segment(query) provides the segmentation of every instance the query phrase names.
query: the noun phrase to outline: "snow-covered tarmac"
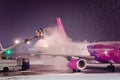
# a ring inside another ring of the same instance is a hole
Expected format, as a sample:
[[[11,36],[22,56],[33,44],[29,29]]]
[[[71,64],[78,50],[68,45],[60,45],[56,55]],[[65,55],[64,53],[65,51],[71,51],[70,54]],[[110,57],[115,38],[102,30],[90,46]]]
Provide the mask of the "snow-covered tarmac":
[[[90,74],[76,73],[66,73],[68,74],[64,73],[62,74],[50,74],[38,75],[34,75],[22,76],[18,76],[4,77],[0,77],[0,80],[120,80],[120,74],[116,73],[108,73],[94,74]]]

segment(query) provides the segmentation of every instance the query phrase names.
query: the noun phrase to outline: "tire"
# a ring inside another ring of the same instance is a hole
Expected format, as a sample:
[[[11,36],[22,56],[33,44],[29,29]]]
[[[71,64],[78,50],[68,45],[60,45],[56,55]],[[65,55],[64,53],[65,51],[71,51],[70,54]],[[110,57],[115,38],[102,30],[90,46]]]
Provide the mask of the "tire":
[[[73,70],[75,69],[71,70],[74,72],[72,73],[81,72],[81,70]]]
[[[110,72],[115,72],[115,66],[111,65],[109,66],[107,66],[107,70]]]
[[[75,73],[76,73],[76,70],[73,69],[72,72]]]
[[[26,67],[22,67],[22,71],[26,71],[27,70]]]
[[[3,70],[4,72],[8,72],[9,70],[9,68],[8,67],[4,67]]]
[[[81,70],[77,70],[77,72],[81,72]]]

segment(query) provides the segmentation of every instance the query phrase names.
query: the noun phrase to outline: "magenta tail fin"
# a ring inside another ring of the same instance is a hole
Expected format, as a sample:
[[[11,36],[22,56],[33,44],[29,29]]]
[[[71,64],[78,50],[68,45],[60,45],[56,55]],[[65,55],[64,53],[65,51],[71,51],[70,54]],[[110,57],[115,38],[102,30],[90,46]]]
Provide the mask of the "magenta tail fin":
[[[63,25],[60,18],[57,18],[57,23],[59,31],[66,37],[67,36],[64,29]]]

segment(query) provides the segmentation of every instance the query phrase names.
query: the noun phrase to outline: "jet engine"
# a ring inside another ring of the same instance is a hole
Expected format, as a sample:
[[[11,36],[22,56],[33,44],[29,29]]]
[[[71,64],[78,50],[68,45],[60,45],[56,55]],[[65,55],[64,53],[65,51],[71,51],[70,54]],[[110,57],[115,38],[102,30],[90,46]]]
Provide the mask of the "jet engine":
[[[72,59],[68,64],[69,67],[74,71],[80,71],[86,68],[87,63],[85,59]]]

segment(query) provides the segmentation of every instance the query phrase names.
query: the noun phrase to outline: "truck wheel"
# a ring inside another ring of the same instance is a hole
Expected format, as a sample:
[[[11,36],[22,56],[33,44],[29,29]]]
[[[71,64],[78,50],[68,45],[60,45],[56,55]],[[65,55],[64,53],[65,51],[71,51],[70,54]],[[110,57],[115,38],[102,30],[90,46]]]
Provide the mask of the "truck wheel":
[[[3,71],[6,72],[10,71],[9,70],[9,68],[8,67],[4,67]]]
[[[24,71],[27,70],[26,67],[22,67],[23,72]]]

